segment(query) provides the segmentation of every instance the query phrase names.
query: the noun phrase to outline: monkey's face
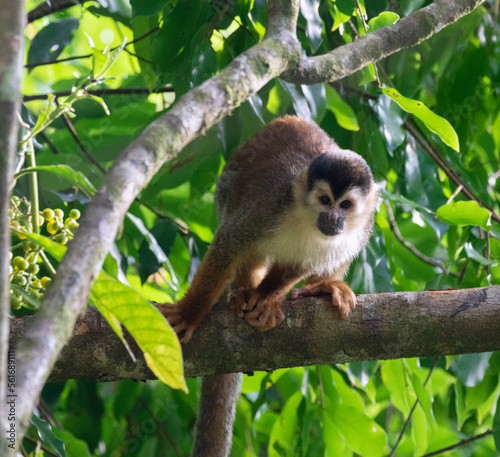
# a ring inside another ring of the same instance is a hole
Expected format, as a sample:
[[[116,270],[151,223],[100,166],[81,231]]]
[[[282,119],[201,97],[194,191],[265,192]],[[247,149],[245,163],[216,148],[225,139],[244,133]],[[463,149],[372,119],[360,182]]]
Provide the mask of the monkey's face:
[[[313,188],[309,193],[307,199],[308,206],[313,209],[317,216],[316,223],[317,227],[321,233],[327,236],[333,236],[338,235],[353,228],[359,224],[360,219],[366,211],[366,199],[362,194],[358,188],[349,189],[335,199],[328,183],[323,180],[319,180],[314,184]]]
[[[316,214],[316,224],[319,231],[325,236],[335,236],[345,232],[349,233],[353,230],[365,225],[365,221],[372,217],[373,207],[374,186],[372,174],[365,161],[357,154],[351,151],[340,150],[323,154],[313,161],[308,170],[308,178],[306,198],[306,205]]]

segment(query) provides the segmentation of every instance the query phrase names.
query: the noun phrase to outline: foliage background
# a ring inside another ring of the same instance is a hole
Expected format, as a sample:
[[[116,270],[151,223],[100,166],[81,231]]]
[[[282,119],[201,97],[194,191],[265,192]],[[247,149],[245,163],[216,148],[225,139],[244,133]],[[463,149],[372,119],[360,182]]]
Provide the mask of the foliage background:
[[[299,86],[275,79],[211,130],[188,146],[174,163],[166,164],[131,208],[168,257],[168,262],[160,260],[140,225],[128,218],[104,269],[110,276],[124,277],[150,301],[173,301],[182,296],[215,231],[213,193],[218,175],[233,148],[276,117],[290,112],[317,121],[342,147],[358,151],[368,161],[388,203],[381,203],[372,240],[351,268],[349,280],[356,293],[475,287],[500,283],[498,224],[484,222],[478,204],[454,205],[467,199],[447,172],[433,160],[425,149],[432,148],[481,202],[497,213],[500,145],[500,46],[498,38],[498,5],[487,1],[481,8],[418,46],[387,58],[379,66],[383,84],[393,84],[404,96],[419,100],[450,121],[460,137],[461,153],[455,152],[383,94],[375,83],[373,66],[332,85]],[[115,158],[148,124],[191,88],[200,84],[264,36],[266,20],[264,1],[221,2],[159,0],[144,2],[110,1],[108,5],[87,1],[27,25],[24,121],[33,125],[47,101],[31,96],[69,90],[92,71],[92,48],[118,47],[126,37],[129,43],[115,63],[101,87],[110,115],[94,100],[82,99],[74,103],[74,119],[59,118],[35,138],[37,165],[67,164],[85,175],[96,187]],[[329,367],[296,368],[246,376],[237,412],[232,456],[378,456],[387,455],[401,436],[396,455],[419,456],[486,434],[443,455],[494,456],[499,433],[495,418],[500,390],[500,355],[496,353],[349,364]],[[37,417],[24,442],[26,453],[33,452],[36,441],[42,441],[46,455],[92,456],[188,456],[196,411],[199,380],[188,379],[189,395],[156,382],[100,383],[78,380],[46,385]],[[298,36],[307,55],[322,54],[365,33],[354,0],[302,0]],[[87,197],[58,176],[40,173],[40,208],[86,209]],[[363,3],[369,20],[388,10],[404,16],[429,3],[424,0],[391,1],[377,0]],[[27,177],[18,179],[15,194],[29,198]],[[392,213],[403,238],[417,250],[410,251],[393,232]],[[69,131],[68,121],[74,126],[76,136]],[[28,11],[40,2],[29,1]],[[16,315],[30,312],[23,307]]]

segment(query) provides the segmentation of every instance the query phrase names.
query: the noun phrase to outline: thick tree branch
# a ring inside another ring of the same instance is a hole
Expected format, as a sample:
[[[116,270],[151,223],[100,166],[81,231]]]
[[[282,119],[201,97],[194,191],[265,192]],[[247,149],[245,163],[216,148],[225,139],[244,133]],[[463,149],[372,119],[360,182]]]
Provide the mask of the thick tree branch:
[[[340,47],[324,55],[312,57],[302,56],[299,65],[292,67],[281,76],[285,80],[299,84],[313,84],[321,82],[334,81],[345,77],[400,50],[417,45],[448,25],[452,24],[478,7],[485,0],[437,0],[430,5],[400,20],[396,23],[367,34],[358,40]]]
[[[10,290],[9,277],[10,231],[7,216],[10,200],[14,158],[17,148],[17,139],[19,122],[17,117],[21,98],[22,63],[24,54],[24,45],[23,32],[25,25],[24,1],[12,2],[5,0],[0,0],[0,41],[2,45],[0,49],[0,213],[1,217],[0,222],[0,428],[2,432],[0,436],[0,455],[7,455],[6,431],[10,429],[10,423],[7,419],[7,391],[7,353],[9,336]]]
[[[88,291],[100,268],[129,206],[140,191],[165,162],[174,158],[183,147],[216,123],[274,78],[288,70],[298,68],[288,74],[308,82],[329,81],[354,72],[362,66],[387,56],[386,47],[392,51],[418,43],[473,8],[479,1],[468,0],[463,2],[438,0],[433,8],[412,14],[402,25],[391,26],[385,33],[370,34],[350,46],[337,49],[338,64],[331,66],[331,55],[323,60],[325,64],[309,66],[307,70],[298,66],[301,52],[298,40],[292,32],[296,27],[298,1],[269,0],[269,29],[265,39],[238,57],[218,74],[180,98],[169,112],[152,123],[121,155],[110,169],[101,188],[88,206],[79,228],[59,268],[56,278],[30,328],[17,346],[19,400],[18,417],[21,422],[20,436],[24,431],[41,390],[62,348],[69,338],[78,313],[85,307]],[[307,339],[299,344],[303,348],[316,343]],[[261,347],[263,339],[259,336],[253,349]],[[333,339],[334,347],[342,347],[341,342]],[[316,363],[312,357],[303,363]],[[253,357],[257,358],[259,351],[253,350]],[[313,340],[322,334],[315,331]],[[288,352],[280,349],[276,354]],[[319,69],[324,72],[320,79]]]
[[[218,305],[195,333],[191,341],[183,346],[185,373],[189,377],[221,373],[271,370],[288,367],[407,357],[432,356],[500,350],[500,333],[497,326],[500,321],[500,285],[484,288],[422,292],[384,293],[358,296],[358,305],[347,320],[342,320],[337,310],[332,305],[329,297],[289,300],[284,308],[286,319],[278,328],[261,334],[222,305]],[[131,346],[138,360],[135,364],[121,342],[95,308],[89,308],[78,318],[72,338],[63,350],[49,378],[52,382],[82,377],[106,381],[120,379],[154,379],[144,360],[138,347],[131,341]],[[12,344],[27,330],[29,317],[12,321]]]

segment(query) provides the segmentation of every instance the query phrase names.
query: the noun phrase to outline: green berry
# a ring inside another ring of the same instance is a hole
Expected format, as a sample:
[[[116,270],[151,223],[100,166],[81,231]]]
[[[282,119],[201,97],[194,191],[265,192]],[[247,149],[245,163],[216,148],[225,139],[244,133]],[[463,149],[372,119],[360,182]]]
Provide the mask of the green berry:
[[[57,207],[54,211],[56,217],[62,221],[64,217],[64,213],[62,209],[58,208]]]
[[[21,202],[21,199],[17,196],[12,196],[11,200],[11,204],[15,207],[18,207]]]
[[[48,288],[49,288],[52,283],[52,279],[49,277],[46,276],[42,277],[40,281],[43,288],[47,289]]]
[[[10,300],[11,305],[12,309],[17,310],[21,308],[22,304],[22,299],[19,295],[13,294],[15,295],[11,295]]]
[[[54,211],[52,209],[48,208],[47,208],[43,210],[42,215],[46,221],[51,221],[54,219],[55,215]]]
[[[26,285],[27,284],[27,280],[25,276],[21,275],[17,275],[19,276],[15,276],[12,281],[15,285],[21,286],[21,287]]]
[[[53,240],[62,245],[66,245],[68,241],[68,237],[65,234],[61,233],[54,238],[55,239]]]
[[[31,263],[26,270],[28,273],[32,274],[36,274],[38,273],[40,268],[39,267],[36,263]]]
[[[81,214],[79,210],[77,209],[71,209],[69,213],[69,217],[76,220],[80,218]]]
[[[26,270],[29,266],[29,262],[26,261],[23,257],[17,256],[12,260],[12,264],[14,268],[17,268],[17,270],[21,270],[22,271]]]

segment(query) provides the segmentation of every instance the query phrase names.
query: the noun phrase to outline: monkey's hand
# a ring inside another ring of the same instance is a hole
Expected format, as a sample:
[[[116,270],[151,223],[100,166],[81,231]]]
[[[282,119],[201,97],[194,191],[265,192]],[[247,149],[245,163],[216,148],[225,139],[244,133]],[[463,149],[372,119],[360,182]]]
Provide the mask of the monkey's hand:
[[[299,297],[316,296],[324,294],[332,294],[332,303],[339,308],[342,318],[347,318],[350,312],[356,306],[356,299],[355,295],[347,284],[343,281],[334,280],[331,280],[320,283],[312,284],[307,284],[300,288],[291,291],[289,296],[292,300]]]
[[[160,312],[166,317],[173,329],[180,337],[179,339],[181,343],[187,343],[191,338],[194,332],[201,322],[202,319],[194,319],[192,315],[191,318],[186,313],[186,308],[184,305],[183,300],[176,303],[168,303],[158,304],[157,306]]]
[[[280,324],[284,320],[285,316],[281,308],[284,296],[278,295],[273,295],[263,296],[256,290],[246,290],[243,295],[245,301],[243,302],[240,295],[238,303],[245,320],[259,331],[263,332],[273,328]],[[238,308],[234,308],[236,309],[238,313]]]

